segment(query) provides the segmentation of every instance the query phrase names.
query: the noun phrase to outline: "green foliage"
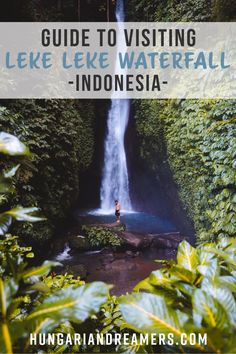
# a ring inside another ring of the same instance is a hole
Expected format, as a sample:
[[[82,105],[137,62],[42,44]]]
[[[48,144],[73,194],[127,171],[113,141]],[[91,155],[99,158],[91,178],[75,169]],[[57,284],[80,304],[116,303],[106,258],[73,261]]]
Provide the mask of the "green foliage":
[[[223,2],[220,0],[181,0],[183,1],[175,0],[131,0],[126,3],[127,16],[129,21],[147,21],[170,22],[181,22],[224,21],[231,21],[236,19],[236,5],[234,0],[227,0]]]
[[[161,108],[156,103],[156,101],[152,100],[139,100],[134,102],[134,107],[136,123],[137,131],[138,135],[140,139],[140,147],[139,153],[142,158],[148,162],[149,167],[155,171],[158,167],[159,161],[158,157],[162,156],[164,147],[163,146],[163,138],[164,140],[163,132],[163,128],[162,121],[158,119],[159,112]]]
[[[2,275],[7,274],[13,275],[15,278],[18,265],[21,263],[22,258],[32,258],[34,255],[31,247],[23,247],[19,245],[17,236],[12,236],[11,234],[7,234],[3,236],[5,237],[0,239],[0,276],[4,276]]]
[[[0,302],[1,305],[0,310],[1,319],[0,324],[0,351],[3,353],[22,352],[32,351],[32,347],[29,347],[29,333],[48,332],[73,333],[75,325],[81,323],[98,312],[102,304],[107,300],[109,287],[103,283],[99,282],[84,285],[79,277],[75,279],[72,275],[57,275],[50,273],[52,267],[60,265],[58,263],[46,261],[40,266],[29,268],[24,260],[33,256],[30,247],[20,247],[16,238],[6,234],[0,242],[1,257]]]
[[[188,347],[195,352],[234,352],[234,339],[236,327],[235,276],[235,263],[236,259],[235,252],[236,239],[223,239],[216,244],[207,244],[199,249],[194,248],[185,241],[179,245],[177,257],[177,261],[163,261],[164,267],[151,273],[149,277],[138,284],[135,289],[138,292],[141,288],[142,292],[121,297],[119,300],[121,312],[124,320],[133,331],[144,333],[173,333],[175,342],[180,343],[182,334],[187,333],[187,344],[184,348],[179,345],[175,345],[171,348],[166,345],[162,349],[167,352],[172,349],[176,352],[186,351]],[[190,345],[189,337],[192,332],[202,334],[207,333],[208,340],[206,346],[197,342],[195,346]]]
[[[128,15],[129,20],[144,21],[175,22],[182,21],[188,22],[195,21],[210,21],[213,17],[213,11],[212,2],[209,0],[185,0],[181,1],[175,0],[140,0],[138,1],[132,0],[127,3],[127,7]]]
[[[25,158],[23,164],[25,170],[16,172],[16,192],[11,200],[13,205],[20,203],[24,206],[29,205],[40,208],[47,219],[47,223],[27,224],[18,224],[16,232],[22,236],[27,237],[39,242],[44,242],[51,237],[56,225],[65,218],[72,205],[77,201],[79,194],[79,175],[89,167],[92,161],[94,146],[94,107],[90,101],[60,100],[13,100],[5,103],[9,108],[0,107],[0,124],[6,132],[13,133],[28,145],[32,153],[31,161]],[[1,164],[1,168],[8,169],[8,160],[6,157]],[[7,134],[3,132],[5,139]]]
[[[1,15],[6,14],[2,17],[10,21],[50,22],[81,21],[107,21],[107,0],[98,0],[94,1],[86,0],[87,1],[80,0],[76,1],[72,0],[38,0],[24,1],[19,4],[18,1],[11,0],[9,5],[7,7],[7,11],[3,6]],[[110,1],[110,7],[114,6],[114,1]]]
[[[62,321],[68,320],[74,323],[80,323],[85,321],[89,317],[98,312],[102,304],[104,304],[107,298],[108,292],[108,288],[103,282],[92,282],[94,283],[79,286],[78,288],[68,287],[58,292],[55,292],[46,297],[47,298],[29,314],[27,318],[30,322],[33,320],[37,322],[37,320],[44,322],[43,321],[49,318],[54,320],[54,329]]]
[[[167,156],[174,179],[178,185],[180,198],[193,222],[199,241],[207,240],[225,236],[234,236],[236,232],[236,201],[235,156],[236,128],[235,124],[236,102],[232,100],[187,100],[177,101],[168,101],[154,101],[136,102],[136,117],[137,127],[141,140],[141,156],[146,159],[152,168],[158,173],[158,159],[162,159],[160,146],[167,149]]]
[[[64,333],[74,333],[73,325],[80,324],[84,322],[98,312],[108,297],[109,286],[101,282],[95,282],[91,284],[84,284],[79,278],[75,279],[70,275],[49,275],[52,267],[61,265],[55,262],[45,261],[42,265],[34,267],[29,267],[25,259],[34,257],[30,247],[21,247],[18,243],[18,238],[6,233],[13,218],[17,220],[34,222],[42,219],[38,217],[30,215],[37,208],[25,208],[19,207],[9,211],[5,211],[0,214],[0,227],[1,231],[0,248],[0,324],[0,349],[1,353],[26,352],[33,350],[29,346],[29,333],[50,332],[54,330]],[[2,153],[13,155],[23,155],[28,154],[28,151],[17,138],[8,135],[6,140],[4,133],[0,148]],[[4,185],[4,180],[12,177],[18,168],[12,168],[10,173],[1,178]],[[2,188],[2,193],[8,193],[8,188]],[[66,351],[67,346],[63,347]]]
[[[117,234],[115,231],[107,227],[103,226],[93,226],[85,225],[81,228],[85,233],[91,246],[94,247],[100,247],[107,246],[118,247],[122,245],[122,240]]]
[[[232,21],[236,19],[236,5],[235,1],[231,0],[226,0],[223,2],[220,0],[214,0],[213,3],[213,17],[214,21]]]
[[[113,331],[119,331],[123,329],[124,321],[123,321],[119,307],[118,301],[116,296],[110,296],[106,304],[102,307],[102,315],[101,322],[103,326],[102,331],[100,332],[105,333]]]
[[[1,259],[0,298],[0,349],[1,353],[26,352],[92,352],[104,352],[104,347],[86,345],[80,346],[64,342],[63,346],[46,344],[42,347],[30,346],[29,333],[61,333],[73,337],[75,333],[119,333],[167,334],[172,333],[174,337],[174,345],[161,344],[157,347],[143,344],[139,342],[119,345],[116,349],[112,344],[112,351],[131,353],[173,352],[204,352],[219,353],[234,352],[235,346],[234,341],[236,326],[236,304],[235,300],[236,286],[236,257],[235,250],[236,238],[223,238],[216,243],[208,243],[201,247],[195,248],[185,241],[178,246],[177,261],[160,261],[164,267],[154,272],[135,287],[134,293],[117,298],[113,296],[109,298],[109,286],[101,282],[85,284],[78,278],[74,279],[71,275],[56,275],[51,273],[51,268],[60,264],[46,260],[41,266],[29,267],[26,262],[26,258],[34,256],[29,248],[19,246],[17,238],[5,233],[8,226],[3,219],[4,226],[1,226],[2,234],[0,242]],[[207,346],[200,342],[190,343],[191,332],[201,335],[207,334]],[[184,347],[180,341],[184,332],[186,341]],[[11,218],[18,218],[18,213],[12,213]],[[21,208],[25,219],[30,208],[24,213]]]
[[[84,281],[80,280],[80,277],[74,278],[73,275],[67,274],[68,273],[64,274],[49,275],[43,279],[43,283],[45,286],[44,288],[49,290],[46,291],[51,291],[58,290],[62,288],[66,288],[72,285],[78,286],[80,285],[84,285]]]
[[[74,325],[82,323],[99,311],[101,306],[107,300],[109,287],[101,282],[94,282],[90,284],[82,285],[71,285],[47,292],[42,288],[41,284],[37,283],[33,286],[27,288],[27,283],[19,289],[19,284],[13,278],[9,278],[3,282],[0,278],[0,302],[3,306],[0,310],[2,321],[1,320],[0,343],[0,349],[2,353],[11,353],[13,349],[16,352],[21,352],[23,347],[26,352],[33,350],[29,346],[29,333],[37,333],[41,332],[48,333],[57,332],[57,329],[66,324],[67,330]],[[22,281],[21,275],[18,271],[18,278]]]
[[[36,221],[40,221],[44,220],[44,218],[34,215],[39,209],[36,207],[24,208],[20,205],[9,210],[6,210],[0,214],[0,234],[3,235],[7,232],[11,224],[13,219],[20,221],[26,221],[31,223]],[[19,157],[30,156],[30,152],[28,148],[16,137],[10,134],[4,132],[0,132],[0,153],[7,155]],[[0,192],[1,200],[0,198],[0,203],[4,205],[7,200],[8,202],[8,195],[15,192],[15,185],[13,179],[19,169],[20,164],[18,164],[10,168],[10,170],[5,171],[2,176],[0,176],[1,185]],[[7,166],[9,166],[9,162],[7,162]]]

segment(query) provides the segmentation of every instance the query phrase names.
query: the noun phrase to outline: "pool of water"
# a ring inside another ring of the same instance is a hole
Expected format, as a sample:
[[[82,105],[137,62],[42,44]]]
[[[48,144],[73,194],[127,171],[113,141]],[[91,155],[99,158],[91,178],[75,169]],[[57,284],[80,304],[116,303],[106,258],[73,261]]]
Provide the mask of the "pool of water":
[[[154,261],[158,259],[173,259],[176,255],[176,249],[162,249],[153,247],[139,251],[131,255],[124,250],[120,251],[105,249],[99,251],[79,252],[71,250],[68,244],[68,236],[64,235],[62,238],[55,240],[52,247],[53,251],[53,259],[61,262],[64,267],[64,271],[68,267],[74,267],[82,264],[87,270],[86,282],[100,280],[114,285],[111,293],[120,294],[131,291],[135,284],[149,275],[150,272],[161,266]],[[123,212],[121,216],[121,222],[126,225],[126,230],[132,232],[137,232],[142,234],[153,233],[165,233],[178,231],[173,223],[169,220],[164,219],[157,216],[141,212]],[[105,213],[99,210],[76,210],[74,213],[75,224],[73,228],[73,234],[80,232],[81,225],[86,224],[107,224],[114,223],[116,219],[114,213]]]
[[[126,225],[126,230],[131,232],[148,233],[156,233],[173,232],[178,231],[176,227],[170,220],[164,219],[156,215],[149,214],[144,212],[122,212],[121,215],[121,222]],[[109,214],[101,212],[98,208],[97,210],[79,210],[75,212],[74,217],[78,220],[80,224],[92,224],[113,223],[116,219],[114,213],[109,213]]]
[[[140,281],[145,278],[154,270],[160,268],[160,264],[156,263],[155,260],[162,259],[166,260],[175,258],[176,254],[176,250],[168,249],[151,249],[141,252],[137,252],[134,256],[130,256],[125,252],[117,252],[109,250],[105,250],[92,252],[86,252],[78,254],[72,253],[70,257],[66,257],[63,261],[63,253],[59,254],[55,259],[60,259],[60,263],[67,267],[67,272],[70,272],[70,268],[82,264],[87,271],[86,282],[99,281],[103,281],[114,286],[111,291],[112,294],[120,295],[132,291],[133,287]]]

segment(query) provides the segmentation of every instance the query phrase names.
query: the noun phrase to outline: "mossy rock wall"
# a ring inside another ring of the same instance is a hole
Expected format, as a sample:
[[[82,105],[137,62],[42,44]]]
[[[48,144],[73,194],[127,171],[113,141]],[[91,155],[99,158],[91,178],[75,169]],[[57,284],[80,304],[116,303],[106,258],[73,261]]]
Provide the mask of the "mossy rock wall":
[[[31,160],[23,163],[22,167],[17,175],[16,192],[13,203],[25,206],[37,206],[42,210],[42,214],[48,218],[46,222],[19,226],[17,232],[27,238],[28,236],[34,240],[42,242],[51,237],[55,229],[66,217],[73,204],[77,202],[79,195],[79,175],[91,165],[94,151],[94,132],[95,110],[93,101],[63,100],[15,100],[2,102],[0,109],[0,124],[3,130],[17,136],[28,145],[33,155]]]
[[[135,101],[135,115],[137,130],[139,134],[141,143],[140,148],[140,154],[144,160],[148,160],[151,167],[158,176],[163,149],[166,149],[166,158],[177,186],[180,199],[183,205],[194,224],[195,230],[199,241],[225,236],[233,236],[236,232],[236,154],[235,146],[236,142],[236,100],[169,100],[163,101],[145,101]]]

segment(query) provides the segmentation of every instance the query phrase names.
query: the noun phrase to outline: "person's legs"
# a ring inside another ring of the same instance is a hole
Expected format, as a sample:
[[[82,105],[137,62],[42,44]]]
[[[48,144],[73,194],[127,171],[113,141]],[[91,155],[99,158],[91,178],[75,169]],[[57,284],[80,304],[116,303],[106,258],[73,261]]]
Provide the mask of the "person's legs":
[[[116,222],[119,223],[120,221],[120,214],[118,210],[116,210],[115,214],[116,218]]]
[[[117,213],[117,223],[120,223],[120,213]]]

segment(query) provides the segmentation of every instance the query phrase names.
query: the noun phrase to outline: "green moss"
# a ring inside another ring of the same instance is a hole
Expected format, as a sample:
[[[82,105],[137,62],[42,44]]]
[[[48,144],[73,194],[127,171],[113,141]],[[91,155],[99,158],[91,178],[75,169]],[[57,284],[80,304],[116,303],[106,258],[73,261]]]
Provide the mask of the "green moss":
[[[225,236],[232,236],[236,234],[236,179],[235,175],[236,161],[235,145],[236,141],[236,100],[182,100],[154,101],[136,102],[136,123],[141,141],[141,156],[146,159],[158,176],[158,165],[161,156],[160,152],[162,148],[167,150],[167,159],[178,188],[180,198],[194,224],[197,236],[199,241]]]
[[[48,222],[35,225],[26,224],[18,227],[18,233],[42,242],[51,237],[55,228],[66,216],[73,203],[77,201],[79,194],[79,179],[80,173],[89,167],[92,161],[94,148],[94,108],[91,101],[66,100],[16,100],[6,103],[8,108],[1,107],[0,114],[0,123],[4,131],[15,134],[28,145],[33,154],[32,160],[24,162],[23,172],[19,172],[16,187],[17,191],[12,204],[20,202],[24,205],[31,205],[40,207],[43,215],[47,216]]]
[[[132,21],[159,21],[163,22],[176,21],[211,21],[213,14],[212,12],[213,10],[212,4],[210,0],[185,0],[181,1],[175,0],[130,0],[127,4],[128,19]]]
[[[224,0],[226,1],[218,0],[167,0],[129,0],[126,4],[126,10],[128,21],[144,21],[175,22],[181,21],[185,22],[224,21],[234,21],[236,17],[236,2],[233,0]]]

